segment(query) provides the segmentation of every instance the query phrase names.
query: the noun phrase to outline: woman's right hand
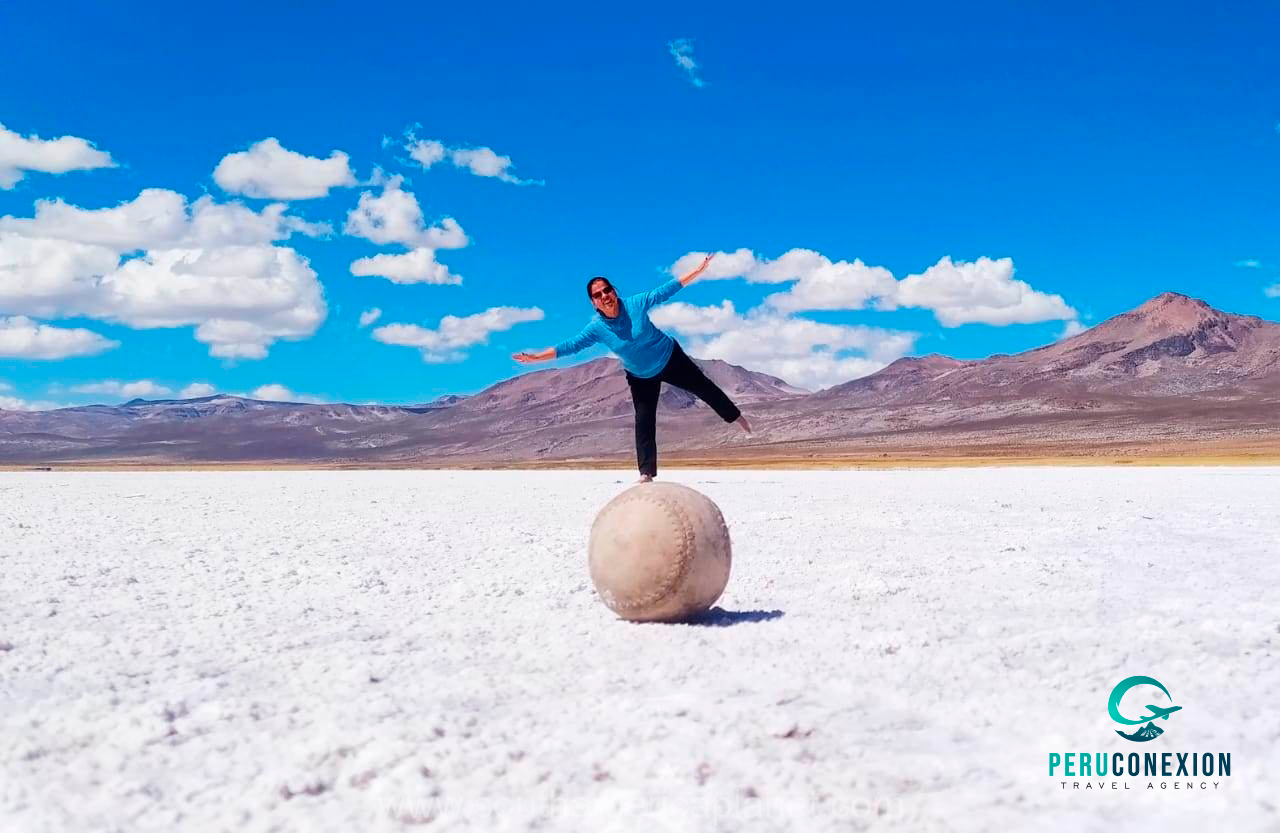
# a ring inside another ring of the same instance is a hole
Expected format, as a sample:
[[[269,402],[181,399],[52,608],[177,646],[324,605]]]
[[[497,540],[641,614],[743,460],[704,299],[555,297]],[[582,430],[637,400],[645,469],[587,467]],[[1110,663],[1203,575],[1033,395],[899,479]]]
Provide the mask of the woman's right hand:
[[[512,354],[512,358],[516,361],[522,364],[526,364],[544,361],[549,361],[557,357],[556,351],[553,347],[550,347],[535,351],[523,351]]]

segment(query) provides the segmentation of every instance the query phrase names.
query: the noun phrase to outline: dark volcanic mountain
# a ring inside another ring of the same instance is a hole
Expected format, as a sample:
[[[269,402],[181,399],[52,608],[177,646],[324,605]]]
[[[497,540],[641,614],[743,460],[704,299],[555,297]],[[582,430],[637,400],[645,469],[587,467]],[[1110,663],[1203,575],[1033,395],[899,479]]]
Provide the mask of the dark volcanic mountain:
[[[748,413],[758,431],[749,442],[685,392],[667,387],[661,398],[660,439],[664,454],[789,459],[896,452],[940,454],[1073,453],[1111,449],[1153,449],[1229,443],[1241,448],[1275,447],[1280,436],[1280,324],[1219,311],[1184,295],[1166,293],[1071,338],[1023,353],[966,362],[937,355],[901,359],[874,374],[810,394],[773,377],[719,361],[698,362]],[[264,402],[226,396],[30,412],[0,411],[0,462],[37,463],[78,461],[412,463],[480,464],[630,457],[632,446],[632,407],[624,376],[615,359],[601,359],[570,367],[525,373],[467,397],[450,396],[418,406],[318,405]]]

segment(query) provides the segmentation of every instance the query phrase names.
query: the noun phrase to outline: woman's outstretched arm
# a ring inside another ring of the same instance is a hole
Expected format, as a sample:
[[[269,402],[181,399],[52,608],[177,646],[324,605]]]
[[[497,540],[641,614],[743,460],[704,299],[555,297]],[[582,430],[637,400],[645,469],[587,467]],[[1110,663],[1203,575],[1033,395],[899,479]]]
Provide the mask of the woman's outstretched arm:
[[[714,257],[716,253],[709,253],[704,258],[701,264],[691,271],[684,275],[679,277],[678,279],[682,287],[687,285],[692,282],[705,271],[711,261]]]
[[[525,351],[513,354],[512,358],[523,364],[550,360],[579,352],[594,344],[597,340],[597,334],[595,328],[589,323],[583,330],[573,337],[554,346],[534,351]]]
[[[640,296],[641,300],[641,306],[645,311],[668,300],[682,288],[695,280],[707,267],[715,253],[707,255],[699,266],[683,276],[675,277],[658,287]]]

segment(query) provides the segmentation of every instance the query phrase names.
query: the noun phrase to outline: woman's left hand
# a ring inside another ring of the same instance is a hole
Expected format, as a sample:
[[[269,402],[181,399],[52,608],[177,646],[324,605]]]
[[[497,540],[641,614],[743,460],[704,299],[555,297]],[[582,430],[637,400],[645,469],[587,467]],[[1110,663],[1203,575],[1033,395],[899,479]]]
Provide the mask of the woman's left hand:
[[[682,285],[687,285],[705,271],[711,261],[715,257],[715,253],[709,253],[704,258],[701,264],[695,269],[681,277],[680,281]]]

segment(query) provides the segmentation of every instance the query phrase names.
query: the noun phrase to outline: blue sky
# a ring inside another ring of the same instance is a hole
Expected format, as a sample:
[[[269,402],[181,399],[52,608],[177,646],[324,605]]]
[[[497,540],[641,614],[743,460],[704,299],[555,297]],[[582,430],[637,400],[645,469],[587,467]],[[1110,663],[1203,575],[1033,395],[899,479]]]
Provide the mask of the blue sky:
[[[898,356],[939,352],[966,358],[1033,348],[1173,289],[1226,309],[1280,320],[1280,244],[1279,58],[1270,41],[1280,10],[1190,4],[914,4],[897,8],[792,4],[756,14],[737,5],[647,5],[642,16],[584,6],[448,8],[313,4],[295,11],[231,3],[158,15],[146,4],[8,4],[0,24],[14,33],[0,59],[6,89],[0,107],[0,249],[0,407],[121,400],[129,393],[212,389],[359,402],[415,402],[476,389],[521,371],[509,353],[551,344],[576,331],[589,313],[584,279],[604,273],[625,290],[649,289],[687,252],[723,251],[721,276],[686,288],[659,320],[690,348],[816,388],[870,371]],[[420,205],[423,225],[398,234],[348,222],[364,193],[385,223],[397,190]],[[175,201],[184,226],[160,233],[150,213]],[[36,200],[62,200],[62,220],[36,220]],[[203,211],[226,227],[196,231],[192,218]],[[263,152],[266,138],[313,161]],[[127,205],[116,224],[86,211]],[[447,240],[443,219],[452,217],[466,238]],[[57,148],[37,143],[65,135],[84,142]],[[380,318],[362,328],[360,314],[375,308]],[[317,167],[339,150],[346,165]]]

